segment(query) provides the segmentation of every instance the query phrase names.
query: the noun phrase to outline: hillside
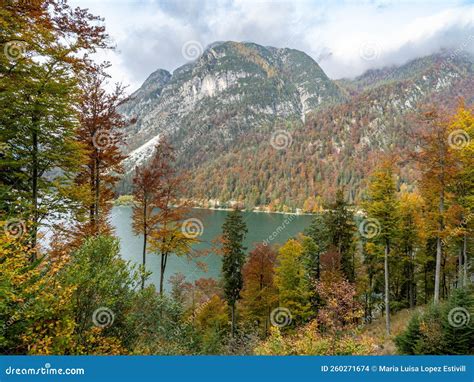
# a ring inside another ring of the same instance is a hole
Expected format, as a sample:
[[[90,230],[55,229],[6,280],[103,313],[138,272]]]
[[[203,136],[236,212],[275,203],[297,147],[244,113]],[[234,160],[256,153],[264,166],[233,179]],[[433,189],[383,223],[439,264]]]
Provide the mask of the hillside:
[[[126,151],[130,156],[125,162],[126,171],[147,160],[160,136],[167,136],[177,149],[178,165],[192,174],[188,196],[205,206],[210,198],[222,205],[232,200],[242,200],[248,207],[265,206],[276,211],[300,208],[311,210],[316,207],[337,188],[344,187],[351,201],[357,200],[365,178],[379,154],[409,148],[410,144],[405,133],[410,125],[409,119],[422,104],[433,101],[455,100],[461,95],[470,103],[474,97],[472,56],[449,56],[447,52],[411,61],[402,66],[372,70],[352,80],[331,81],[314,60],[304,53],[295,50],[264,47],[250,43],[214,43],[195,61],[175,70],[172,74],[162,70],[155,71],[145,82],[122,106],[121,111],[137,122],[126,131],[128,144]],[[129,172],[120,186],[120,193],[129,193],[131,176]],[[408,169],[401,174],[409,180],[410,174]],[[276,142],[283,143],[283,149],[274,148]]]

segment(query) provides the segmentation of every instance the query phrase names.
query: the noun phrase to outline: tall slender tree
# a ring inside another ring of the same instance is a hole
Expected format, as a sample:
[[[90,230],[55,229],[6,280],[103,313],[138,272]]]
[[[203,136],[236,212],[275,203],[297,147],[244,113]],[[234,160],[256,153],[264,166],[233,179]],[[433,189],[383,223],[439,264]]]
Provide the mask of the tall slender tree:
[[[356,230],[354,222],[354,217],[352,211],[349,210],[348,205],[345,200],[343,190],[338,190],[336,193],[336,197],[334,203],[329,206],[329,210],[326,216],[326,226],[327,226],[331,243],[341,255],[341,265],[344,276],[351,282],[355,282],[355,259],[354,234]]]
[[[223,225],[223,254],[222,271],[224,283],[224,294],[231,311],[232,336],[234,336],[236,331],[236,302],[240,299],[240,295],[243,285],[242,269],[245,262],[245,248],[243,244],[244,239],[247,233],[247,228],[242,216],[242,212],[238,209],[235,209],[228,214]]]
[[[161,174],[162,159],[160,155],[155,155],[150,164],[135,168],[135,175],[133,179],[133,195],[134,201],[133,210],[133,221],[132,226],[134,233],[143,235],[142,260],[142,277],[141,288],[144,288],[146,276],[146,257],[148,250],[148,243],[149,237],[158,220],[156,212],[157,206],[156,201],[159,200],[158,189],[158,184]],[[158,153],[158,146],[155,152]]]
[[[28,218],[31,247],[36,247],[38,230],[45,218],[55,213],[68,212],[73,206],[73,174],[82,160],[81,147],[75,139],[75,133],[78,126],[77,107],[81,93],[77,78],[90,68],[91,62],[88,55],[98,49],[107,47],[107,38],[104,27],[96,23],[102,19],[92,15],[86,10],[69,6],[67,1],[49,0],[45,1],[7,1],[2,4],[0,40],[0,56],[1,89],[0,106],[2,113],[0,120],[0,135],[8,149],[8,158],[22,158],[15,168],[15,179],[10,177],[10,191],[16,193],[18,200],[24,201],[24,213]]]
[[[311,239],[317,247],[315,251],[310,251],[306,253],[312,255],[312,259],[307,259],[308,264],[312,269],[310,273],[312,278],[315,280],[319,280],[320,276],[320,260],[321,254],[325,252],[328,249],[330,241],[330,235],[329,230],[327,224],[327,220],[326,213],[321,213],[321,212],[314,215],[310,225],[304,232],[304,234]]]
[[[321,272],[321,261],[320,261],[322,252],[319,247],[316,243],[311,237],[303,236],[302,239],[302,245],[303,249],[302,254],[303,262],[305,269],[305,274],[307,279],[308,285],[312,286],[316,285],[316,282],[320,280]],[[319,302],[319,298],[315,289],[310,288],[310,297],[311,303],[313,310],[317,309]]]
[[[173,148],[166,140],[162,140],[156,149],[152,165],[157,177],[154,192],[153,204],[156,208],[152,222],[150,237],[150,252],[155,253],[160,256],[160,281],[159,290],[162,295],[164,291],[164,278],[169,256],[173,254],[177,256],[184,256],[190,254],[192,244],[197,242],[199,237],[202,233],[202,228],[199,221],[184,221],[189,214],[189,206],[187,202],[183,202],[180,198],[183,192],[184,183],[185,177],[178,173],[174,165],[175,157]]]
[[[87,150],[87,161],[82,167],[76,178],[76,184],[87,189],[85,202],[88,216],[87,223],[81,226],[82,235],[96,235],[110,232],[107,219],[107,215],[111,207],[110,201],[114,198],[114,187],[119,179],[118,175],[123,172],[121,163],[125,157],[121,152],[119,145],[122,139],[121,129],[127,123],[117,109],[123,98],[124,88],[118,84],[112,92],[108,93],[105,89],[108,77],[105,71],[110,65],[105,63],[97,66],[86,74],[81,82],[82,96],[80,102],[80,127],[78,131],[78,139]]]
[[[373,238],[384,244],[384,296],[386,323],[386,332],[390,335],[390,303],[389,262],[391,246],[395,238],[398,219],[397,215],[398,207],[398,203],[396,197],[396,188],[391,161],[386,160],[372,175],[368,189],[368,199],[364,204],[368,217],[375,220],[362,222],[363,225],[368,222],[375,227],[373,233],[377,235]]]
[[[474,216],[474,113],[473,109],[468,109],[462,100],[457,111],[452,120],[449,128],[453,147],[455,148],[454,153],[458,166],[458,170],[455,176],[452,189],[459,207],[460,212],[459,216],[460,224],[455,227],[450,233],[456,237],[458,246],[458,274],[459,286],[467,286],[468,282],[468,277],[467,275],[469,262],[468,255],[469,238],[473,236]]]
[[[160,256],[160,295],[164,290],[164,275],[166,270],[168,258],[173,253],[179,256],[187,254],[191,251],[191,245],[198,240],[193,227],[189,230],[181,226],[189,210],[187,203],[180,201],[179,196],[182,191],[184,178],[177,171],[174,167],[174,152],[172,147],[164,138],[155,148],[152,160],[149,164],[136,169],[134,180],[134,186],[133,229],[135,233],[143,235],[142,265],[143,271],[142,284],[144,288],[147,252],[156,253]]]
[[[414,130],[414,137],[419,148],[413,155],[418,164],[421,174],[421,190],[425,200],[429,201],[430,219],[433,223],[431,230],[436,240],[436,253],[434,295],[434,304],[438,303],[440,298],[441,270],[443,263],[443,240],[446,235],[446,220],[447,206],[450,202],[449,187],[457,170],[457,165],[453,150],[450,145],[448,113],[431,105],[428,110],[424,112],[419,123]]]
[[[300,324],[306,322],[311,316],[311,299],[312,295],[306,272],[304,253],[304,247],[300,242],[294,239],[290,239],[279,249],[277,259],[277,265],[275,271],[275,283],[279,291],[279,301],[281,305],[289,310],[296,324]]]
[[[36,248],[38,229],[48,216],[60,212],[66,212],[75,207],[74,200],[73,174],[82,160],[82,149],[75,139],[75,133],[78,126],[77,108],[81,92],[77,78],[90,68],[91,61],[87,55],[107,46],[107,37],[104,26],[97,24],[101,19],[90,14],[87,10],[71,7],[63,0],[41,0],[37,1],[7,1],[2,3],[0,37],[0,93],[0,107],[2,111],[0,119],[0,135],[2,143],[7,147],[8,168],[15,171],[8,178],[6,183],[11,194],[16,195],[16,200],[12,200],[12,205],[22,205],[22,211],[15,211],[28,217],[28,229],[31,247]]]
[[[404,189],[400,192],[399,201],[399,210],[398,214],[400,218],[398,232],[398,244],[402,257],[402,268],[404,272],[403,277],[406,281],[403,283],[407,296],[408,303],[411,309],[416,305],[416,286],[415,273],[417,261],[416,256],[426,244],[426,236],[423,231],[425,230],[424,219],[422,213],[424,206],[423,200],[420,195],[414,192],[408,192]]]
[[[271,309],[276,305],[278,297],[278,293],[274,283],[274,270],[277,253],[271,246],[264,246],[260,244],[254,250],[250,252],[249,257],[243,269],[243,282],[244,284],[242,292],[242,309],[246,319],[252,322],[257,322],[262,330],[264,336],[268,334]]]

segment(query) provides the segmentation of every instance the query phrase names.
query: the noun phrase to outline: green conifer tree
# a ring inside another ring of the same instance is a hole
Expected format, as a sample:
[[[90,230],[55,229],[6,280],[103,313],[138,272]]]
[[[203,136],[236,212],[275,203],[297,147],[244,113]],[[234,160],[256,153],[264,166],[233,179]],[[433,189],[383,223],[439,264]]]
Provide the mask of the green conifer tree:
[[[237,208],[227,215],[226,219],[223,225],[223,254],[222,271],[224,282],[224,292],[227,302],[231,309],[232,335],[235,335],[236,322],[235,309],[236,302],[240,299],[240,295],[243,285],[242,269],[245,262],[245,249],[243,241],[247,232],[247,228],[242,216],[242,212]]]

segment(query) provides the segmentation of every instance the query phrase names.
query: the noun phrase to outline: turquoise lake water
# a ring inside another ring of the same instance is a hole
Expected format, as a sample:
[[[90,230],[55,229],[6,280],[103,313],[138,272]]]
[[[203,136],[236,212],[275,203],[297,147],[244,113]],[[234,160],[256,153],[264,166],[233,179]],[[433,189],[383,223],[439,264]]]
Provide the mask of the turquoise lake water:
[[[245,242],[247,253],[258,243],[272,238],[271,244],[281,244],[304,230],[310,224],[312,217],[308,215],[296,215],[274,214],[251,212],[243,212],[244,218],[248,229],[248,233]],[[121,255],[125,260],[129,260],[141,265],[143,241],[142,236],[135,236],[132,231],[131,224],[132,208],[125,206],[119,206],[112,209],[111,223],[115,227],[115,231],[121,242]],[[189,261],[185,258],[174,256],[169,257],[165,275],[167,290],[169,286],[168,279],[176,273],[184,274],[188,282],[204,277],[219,278],[221,268],[221,257],[212,253],[197,260],[206,264],[206,271],[196,265],[196,260]],[[192,247],[197,250],[211,249],[211,241],[222,234],[221,228],[228,211],[193,209],[190,217],[197,219],[202,222],[202,234],[199,238],[201,242]],[[147,283],[159,284],[159,273],[160,259],[157,255],[147,254],[147,270],[153,272]]]

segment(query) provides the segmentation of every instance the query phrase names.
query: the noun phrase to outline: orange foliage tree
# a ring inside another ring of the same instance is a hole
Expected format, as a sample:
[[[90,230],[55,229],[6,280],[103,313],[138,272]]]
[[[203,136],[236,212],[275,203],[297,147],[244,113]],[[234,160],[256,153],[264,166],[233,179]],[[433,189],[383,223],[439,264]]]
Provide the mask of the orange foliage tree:
[[[146,257],[147,252],[158,253],[161,257],[160,272],[160,294],[163,293],[165,272],[169,255],[173,253],[180,255],[188,254],[191,250],[190,245],[197,240],[194,233],[188,234],[186,229],[183,229],[182,224],[185,217],[189,210],[187,203],[183,203],[178,196],[182,190],[184,178],[178,174],[173,165],[175,158],[173,149],[166,140],[162,140],[156,147],[153,157],[148,165],[137,167],[135,171],[134,184],[133,230],[137,234],[143,234],[142,266],[145,273]],[[144,287],[145,275],[143,272],[142,283],[142,288]]]
[[[266,335],[268,331],[270,323],[270,314],[273,307],[275,307],[278,301],[278,291],[274,283],[274,268],[276,261],[277,253],[272,247],[259,244],[250,253],[247,261],[243,268],[243,285],[241,306],[245,319],[252,322],[256,322],[258,326],[262,329],[263,334]]]
[[[434,303],[438,304],[440,297],[441,275],[441,269],[445,263],[445,255],[443,251],[443,240],[447,234],[447,209],[452,199],[449,189],[454,180],[457,169],[456,157],[450,144],[449,133],[449,120],[447,111],[431,106],[423,114],[418,125],[414,130],[414,135],[418,148],[413,155],[418,165],[421,175],[420,187],[423,196],[426,201],[429,213],[430,231],[436,239],[436,255],[434,297]]]
[[[76,185],[86,188],[85,205],[88,215],[88,220],[80,229],[84,237],[91,234],[96,235],[110,232],[110,227],[108,227],[107,216],[111,208],[111,201],[114,196],[114,187],[118,180],[118,175],[122,173],[121,161],[126,157],[121,153],[119,145],[122,139],[120,130],[125,124],[125,119],[118,113],[117,108],[122,99],[124,88],[117,84],[112,92],[108,93],[104,88],[108,77],[104,72],[110,65],[104,64],[95,67],[84,75],[81,84],[82,96],[80,100],[80,126],[77,132],[77,140],[82,144],[86,151],[86,161],[76,177]]]

